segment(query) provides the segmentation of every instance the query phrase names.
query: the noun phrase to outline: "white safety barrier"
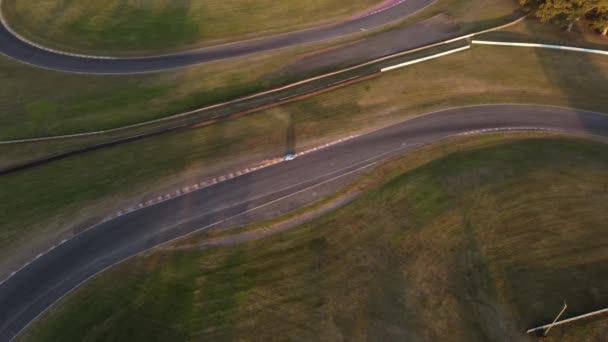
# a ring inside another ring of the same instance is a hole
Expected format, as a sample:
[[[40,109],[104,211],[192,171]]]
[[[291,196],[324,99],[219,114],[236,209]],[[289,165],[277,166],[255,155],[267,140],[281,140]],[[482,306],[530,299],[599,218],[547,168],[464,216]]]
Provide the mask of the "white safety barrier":
[[[389,67],[381,69],[381,72],[385,72],[393,70],[414,64],[420,63],[429,60],[437,58],[458,52],[466,50],[470,48],[470,45],[468,45],[463,47],[447,51],[433,55],[418,59],[410,61]]]
[[[502,46],[517,47],[521,47],[538,48],[559,50],[579,52],[587,53],[596,54],[608,55],[608,51],[594,49],[590,49],[574,47],[555,45],[546,44],[526,43],[506,42],[492,41],[476,40],[472,40],[471,44],[485,45]]]

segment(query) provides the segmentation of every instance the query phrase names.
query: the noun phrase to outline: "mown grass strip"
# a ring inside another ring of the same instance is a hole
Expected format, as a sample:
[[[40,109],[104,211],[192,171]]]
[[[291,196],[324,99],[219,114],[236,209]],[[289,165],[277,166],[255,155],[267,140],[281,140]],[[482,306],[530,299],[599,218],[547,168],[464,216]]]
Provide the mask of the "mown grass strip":
[[[316,0],[304,2],[291,2],[278,5],[269,0],[253,2],[242,0],[201,0],[164,2],[160,0],[122,2],[117,0],[103,1],[89,1],[85,3],[73,3],[68,0],[41,0],[35,4],[20,0],[2,0],[2,9],[9,25],[26,38],[40,44],[63,51],[109,55],[145,55],[165,53],[291,31],[349,19],[354,15],[377,4],[378,0],[353,0],[346,6],[335,0]]]

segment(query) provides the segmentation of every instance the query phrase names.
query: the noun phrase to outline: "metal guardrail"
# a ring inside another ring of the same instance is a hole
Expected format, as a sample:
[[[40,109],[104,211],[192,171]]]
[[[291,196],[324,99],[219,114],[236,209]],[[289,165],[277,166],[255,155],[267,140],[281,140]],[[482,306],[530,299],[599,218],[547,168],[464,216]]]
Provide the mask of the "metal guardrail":
[[[469,49],[471,45],[467,45],[465,46],[450,50],[440,53],[425,57],[402,63],[392,66],[384,68],[383,67],[380,71],[382,72],[386,72],[407,66],[423,62],[429,60],[437,58],[451,54]]]

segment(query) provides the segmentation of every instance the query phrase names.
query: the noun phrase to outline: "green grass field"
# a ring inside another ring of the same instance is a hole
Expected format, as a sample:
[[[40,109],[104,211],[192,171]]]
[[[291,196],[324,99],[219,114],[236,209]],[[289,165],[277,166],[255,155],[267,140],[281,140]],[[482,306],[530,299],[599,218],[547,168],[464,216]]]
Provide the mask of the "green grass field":
[[[317,25],[345,20],[377,4],[380,0],[350,0],[347,5],[338,0],[287,1],[279,3],[269,0],[155,0],[140,1],[134,0],[121,1],[117,0],[76,2],[68,0],[42,0],[34,2],[23,0],[3,0],[3,9],[6,17],[12,27],[25,37],[48,46],[64,50],[105,54],[152,54],[180,50],[212,44],[307,28]]]
[[[279,71],[300,53],[309,48],[297,48],[275,54],[264,54],[158,73],[139,75],[104,76],[73,74],[45,70],[25,65],[0,56],[0,84],[5,84],[0,94],[0,140],[7,140],[40,137],[94,131],[123,126],[176,114],[210,104],[225,101],[284,83],[288,79]],[[302,75],[292,75],[296,78]]]
[[[377,187],[356,202],[295,231],[234,249],[174,254],[157,253],[129,263],[96,280],[32,330],[27,337],[32,341],[65,339],[124,340],[241,339],[249,336],[336,340],[377,339],[481,340],[509,336],[518,339],[523,328],[551,320],[565,297],[571,305],[570,315],[607,301],[602,283],[607,273],[601,224],[606,221],[606,146],[564,138],[522,140],[511,136],[505,144],[489,137],[461,141],[456,147],[443,142],[383,168],[387,182],[371,177]],[[283,153],[289,122],[295,127],[298,149],[358,131],[362,132],[436,110],[454,106],[510,102],[561,105],[605,112],[608,107],[608,58],[543,50],[475,47],[470,51],[396,71],[375,79],[301,101],[261,111],[241,119],[99,151],[0,179],[0,269],[15,266],[10,263],[36,252],[107,213],[139,201],[140,197]],[[157,118],[283,83],[282,69],[301,54],[320,47],[308,47],[155,74],[131,76],[84,76],[40,70],[0,58],[0,84],[11,84],[0,91],[0,140],[80,132],[116,127]],[[503,17],[513,0],[490,0],[493,5],[479,6],[479,1],[442,0],[419,16],[442,13],[469,28],[482,27]],[[0,145],[0,167],[94,142],[98,137],[19,145]],[[113,44],[129,37],[116,34],[129,25],[144,25],[146,30],[157,30],[165,19],[160,15],[126,23],[81,20],[80,24],[117,28],[107,37],[91,28],[86,34],[95,39],[110,39]],[[528,21],[507,31],[503,36],[517,38],[539,31],[539,41],[582,41]],[[602,321],[555,331],[557,339],[578,341],[591,336],[608,336],[607,326]],[[22,6],[30,11],[48,11],[48,5],[69,2],[44,0],[41,5],[19,0],[4,0],[4,6]],[[64,23],[71,11],[64,17],[52,17],[64,32],[48,37],[62,41],[48,44],[59,48],[73,27]],[[195,42],[176,39],[170,50],[193,46],[211,38],[199,36]],[[171,41],[169,34],[187,38],[189,31],[177,28],[161,37]],[[138,53],[165,50],[165,46],[138,47]],[[126,41],[107,51],[125,54]],[[125,1],[125,9],[154,3]],[[196,4],[179,1],[162,9]],[[604,42],[590,38],[588,43],[601,47]],[[78,316],[71,310],[82,304]]]
[[[570,305],[568,316],[608,306],[608,293],[605,286],[608,276],[605,225],[608,215],[608,148],[605,144],[570,137],[517,134],[453,139],[430,145],[380,167],[360,183],[365,192],[356,201],[293,230],[261,240],[227,248],[179,252],[165,250],[138,257],[104,273],[66,299],[29,329],[21,340],[118,340],[141,341],[222,340],[429,340],[437,341],[524,340],[523,329],[552,320],[565,299]],[[597,322],[552,330],[552,339],[584,341],[607,332],[608,325]]]

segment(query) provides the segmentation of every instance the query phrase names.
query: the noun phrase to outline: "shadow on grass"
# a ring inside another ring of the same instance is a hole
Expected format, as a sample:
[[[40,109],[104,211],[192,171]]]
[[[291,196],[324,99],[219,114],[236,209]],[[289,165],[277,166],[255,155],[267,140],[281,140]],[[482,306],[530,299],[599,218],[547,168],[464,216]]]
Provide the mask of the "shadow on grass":
[[[285,154],[295,154],[296,152],[296,133],[295,124],[294,124],[291,111],[286,115],[288,116],[287,120],[288,120],[287,124],[286,133],[285,150]]]
[[[599,263],[555,268],[529,265],[523,274],[519,274],[517,270],[509,274],[507,287],[511,302],[523,323],[530,328],[551,322],[562,307],[563,301],[567,302],[569,307],[562,319],[586,313],[608,307],[608,288],[589,288],[592,279],[597,279],[597,286],[601,287],[602,279],[608,277],[608,268]],[[608,89],[608,75],[596,63],[595,55],[574,52],[537,49],[538,63],[543,69],[547,79],[559,89],[571,108],[608,112],[608,108],[601,108],[603,102],[597,100],[605,98],[605,89]],[[578,112],[577,117],[579,126],[590,134],[600,133],[590,115]],[[537,24],[527,20],[528,29],[533,33]],[[522,291],[529,300],[520,300]],[[529,248],[535,248],[533,241]],[[582,44],[589,43],[583,38]],[[572,54],[576,54],[574,58],[570,58]],[[594,86],[590,87],[591,82]]]

